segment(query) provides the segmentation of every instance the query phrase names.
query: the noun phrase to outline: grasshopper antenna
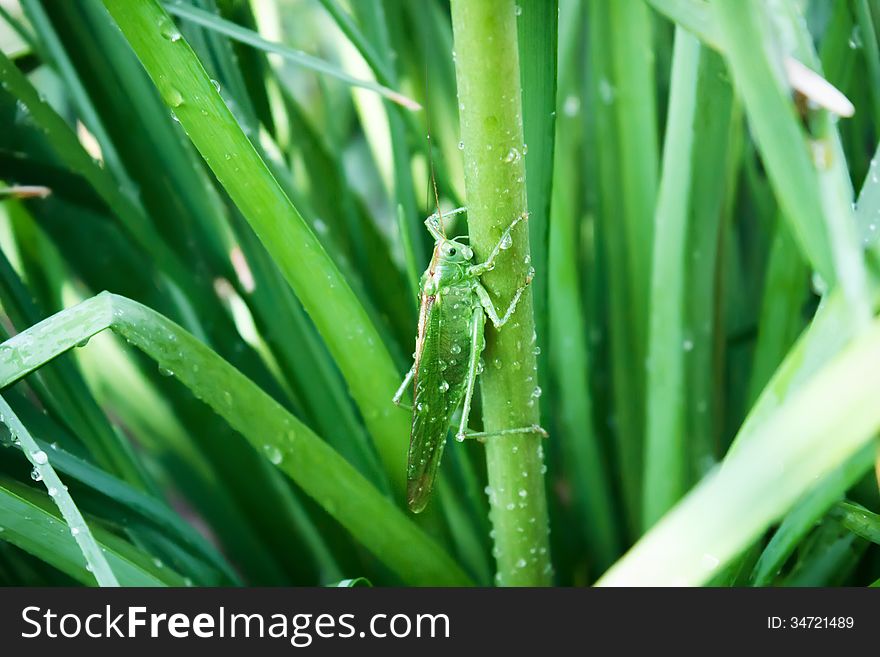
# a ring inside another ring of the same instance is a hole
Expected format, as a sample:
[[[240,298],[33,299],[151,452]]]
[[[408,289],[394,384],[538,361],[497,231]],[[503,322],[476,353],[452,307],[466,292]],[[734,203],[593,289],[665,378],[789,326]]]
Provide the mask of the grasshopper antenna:
[[[441,234],[445,237],[445,231],[442,213],[440,206],[439,195],[436,180],[433,156],[433,148],[431,138],[430,106],[429,99],[429,65],[426,57],[425,64],[425,109],[428,150],[429,167],[431,187],[433,192],[438,224]]]

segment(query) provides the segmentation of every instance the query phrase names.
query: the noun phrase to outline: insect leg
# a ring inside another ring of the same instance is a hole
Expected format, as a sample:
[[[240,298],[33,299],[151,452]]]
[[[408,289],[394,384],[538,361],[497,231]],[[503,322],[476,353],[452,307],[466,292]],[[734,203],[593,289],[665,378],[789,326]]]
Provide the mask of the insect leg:
[[[528,219],[528,213],[525,213],[515,218],[503,233],[501,238],[490,253],[485,262],[474,265],[469,268],[469,273],[473,276],[479,276],[487,271],[491,271],[495,265],[495,260],[502,250],[506,249],[505,244],[509,245],[511,238],[510,234],[513,229],[519,222]]]
[[[412,380],[415,372],[415,363],[410,369],[405,376],[403,381],[393,397],[392,400],[395,405],[399,405],[402,397],[405,390]]]
[[[485,442],[486,438],[493,437],[517,434],[528,434],[533,433],[545,438],[549,437],[547,431],[537,424],[530,425],[532,426],[485,432],[487,431],[479,432],[470,431],[464,434],[459,440],[464,438],[475,439],[481,442]]]
[[[468,368],[468,375],[459,429],[456,434],[456,440],[463,441],[469,431],[467,425],[474,391],[479,368],[479,359],[484,346],[483,337],[483,329],[485,320],[482,308],[475,308],[471,326],[471,347]]]
[[[524,285],[520,286],[516,291],[512,300],[505,312],[503,316],[499,315],[487,291],[481,284],[477,283],[475,289],[477,295],[482,305],[496,329],[503,327],[512,315],[523,293],[532,280],[530,276]]]
[[[442,228],[440,224],[440,212],[438,211],[426,218],[424,223],[430,233],[435,240],[443,239],[444,237]],[[453,216],[467,211],[467,207],[460,207],[447,212],[442,216]]]

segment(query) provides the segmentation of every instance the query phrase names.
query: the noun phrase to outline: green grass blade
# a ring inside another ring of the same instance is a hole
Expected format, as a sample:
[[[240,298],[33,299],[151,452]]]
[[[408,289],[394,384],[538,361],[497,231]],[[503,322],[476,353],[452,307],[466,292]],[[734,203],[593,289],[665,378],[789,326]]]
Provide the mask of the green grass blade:
[[[518,41],[521,66],[524,146],[522,155],[525,159],[531,257],[536,276],[532,286],[535,312],[536,331],[540,348],[546,352],[547,315],[549,275],[548,270],[548,244],[554,156],[557,74],[558,0],[521,0],[518,4]],[[545,381],[542,364],[539,358],[540,378]]]
[[[392,481],[402,487],[405,470],[405,444],[402,438],[409,432],[409,417],[403,410],[394,408],[390,401],[397,387],[399,375],[363,307],[298,212],[241,130],[192,51],[182,38],[172,39],[177,33],[171,20],[154,0],[135,3],[106,0],[106,5],[157,86],[165,101],[173,110],[195,145],[277,263],[320,332],[339,366],[364,417]]]
[[[761,554],[754,567],[749,583],[754,586],[770,586],[786,560],[794,553],[800,543],[832,505],[843,497],[846,491],[869,470],[873,462],[876,449],[874,445],[867,445],[841,467],[833,472],[808,493],[785,518]]]
[[[83,584],[94,585],[95,579],[74,536],[48,496],[8,479],[0,479],[0,540],[7,541],[15,545],[64,572]],[[92,523],[92,531],[99,552],[117,578],[119,585],[129,587],[184,586],[184,580],[171,569],[154,564],[153,558],[111,533]]]
[[[233,39],[264,51],[278,55],[298,65],[344,82],[350,85],[373,91],[411,110],[422,109],[417,102],[394,90],[373,82],[356,78],[328,62],[280,44],[268,41],[255,32],[242,27],[215,15],[190,5],[179,3],[168,3],[163,6],[169,13],[225,35]]]
[[[461,128],[465,166],[469,232],[477,261],[485,259],[510,223],[527,210],[523,145],[521,93],[515,0],[492,0],[476,3],[465,0],[453,0],[452,13]],[[553,580],[549,551],[546,496],[543,481],[543,447],[539,435],[520,434],[486,442],[491,520],[495,533],[497,581],[500,585],[547,585]],[[510,323],[498,332],[488,325],[486,331],[485,370],[481,376],[484,429],[490,431],[534,425],[540,421],[533,309],[530,292],[527,288]],[[506,304],[530,272],[528,227],[520,223],[511,234],[512,244],[498,259],[496,267],[481,278],[488,292]]]
[[[43,372],[42,380],[46,386],[35,388],[43,404],[73,430],[84,442],[99,463],[124,477],[126,481],[141,488],[147,488],[147,480],[130,450],[106,419],[100,409],[88,393],[81,376],[72,363],[60,360]],[[34,324],[45,316],[36,306],[29,291],[25,287],[3,253],[0,253],[0,298],[5,312],[15,327],[22,329]]]
[[[701,0],[647,0],[650,5],[658,12],[699,38],[706,46],[718,50],[720,46],[720,41],[709,4]]]
[[[863,55],[866,63],[869,76],[868,87],[872,104],[874,124],[875,128],[880,125],[880,48],[870,9],[869,0],[854,0],[854,8],[862,45],[864,49]]]
[[[848,502],[840,502],[832,511],[832,516],[840,518],[842,526],[857,536],[876,544],[880,544],[880,515],[872,512],[860,505]]]
[[[686,245],[688,230],[694,124],[697,111],[700,44],[698,39],[681,28],[676,28],[669,112],[664,148],[663,175],[660,185],[656,216],[648,348],[647,401],[644,487],[642,509],[644,529],[651,527],[687,490],[689,460],[685,438],[685,392],[687,352],[692,350],[694,337],[687,335],[685,323]]]
[[[600,572],[609,566],[620,553],[619,521],[616,517],[610,477],[594,415],[595,405],[589,379],[593,365],[586,342],[588,330],[581,290],[578,257],[579,240],[576,178],[577,152],[569,141],[557,143],[549,242],[549,364],[555,385],[552,407],[558,409],[559,445],[562,475],[572,487],[578,534],[584,536],[585,548],[593,556],[596,569]],[[558,125],[560,135],[565,127],[577,121],[579,117],[561,116]]]
[[[865,273],[856,242],[843,157],[838,138],[827,111],[819,110],[811,120],[814,137],[806,135],[796,115],[789,85],[784,73],[784,57],[798,58],[805,65],[816,65],[816,57],[803,34],[798,31],[798,21],[788,2],[772,9],[752,0],[727,0],[716,5],[716,19],[723,38],[725,54],[738,90],[741,94],[758,145],[786,218],[792,221],[792,230],[812,265],[829,285],[839,282],[843,287],[855,320],[863,325],[869,316]],[[773,27],[790,25],[789,31]]]
[[[84,557],[89,569],[94,575],[99,586],[117,587],[119,583],[78,508],[54,468],[47,453],[39,446],[5,400],[0,396],[0,420],[8,427],[14,441],[20,445],[22,451],[47,489],[48,494],[58,507]]]
[[[40,448],[48,454],[55,469],[103,496],[113,504],[121,506],[134,517],[139,518],[192,552],[223,574],[232,582],[239,582],[239,577],[214,547],[190,525],[185,522],[162,501],[139,491],[88,462],[64,450],[56,445],[49,445],[38,441]]]
[[[835,358],[806,383],[755,429],[753,438],[701,483],[599,581],[605,585],[697,585],[705,582],[732,559],[783,513],[820,478],[831,472],[869,442],[880,426],[880,407],[872,402],[875,386],[880,384],[880,322],[874,322],[863,335],[855,339]],[[688,536],[687,542],[681,542],[680,536]],[[826,440],[833,433],[835,441]]]
[[[808,273],[802,257],[787,228],[779,217],[777,223],[766,274],[761,307],[757,340],[749,387],[749,401],[754,402],[792,346],[803,327],[802,309],[808,294]]]
[[[383,495],[309,429],[240,373],[177,325],[136,302],[105,292],[55,315],[0,345],[0,386],[6,386],[102,330],[109,328],[153,358],[164,371],[171,373],[221,416],[271,462],[294,481],[368,549],[410,584],[464,584],[468,579],[450,558]]]

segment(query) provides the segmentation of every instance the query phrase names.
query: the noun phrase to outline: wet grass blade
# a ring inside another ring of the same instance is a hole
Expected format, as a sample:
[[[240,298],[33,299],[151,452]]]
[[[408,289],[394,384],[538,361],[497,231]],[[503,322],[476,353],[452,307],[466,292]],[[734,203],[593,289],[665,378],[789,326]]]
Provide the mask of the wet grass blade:
[[[408,433],[409,419],[404,410],[394,408],[390,401],[398,384],[399,374],[376,329],[350,287],[240,128],[193,52],[179,34],[170,18],[154,0],[136,4],[107,0],[105,4],[127,38],[168,105],[174,112],[205,160],[262,241],[316,325],[341,370],[362,413],[392,481],[402,487],[405,468],[405,444],[401,439]]]
[[[155,312],[133,301],[103,292],[89,300],[55,315],[5,342],[0,349],[0,385],[6,386],[99,332],[110,328],[154,359],[164,371],[171,373],[221,416],[271,462],[294,481],[344,526],[368,549],[410,584],[464,584],[468,579],[450,558],[397,508],[319,438],[245,377],[181,328]]]
[[[15,545],[64,572],[83,584],[94,585],[95,578],[66,522],[62,518],[48,496],[8,479],[0,479],[0,538]],[[183,586],[185,580],[171,569],[156,565],[152,556],[141,551],[126,541],[96,525],[92,525],[92,532],[100,553],[122,586]]]
[[[105,556],[97,544],[80,511],[56,471],[47,453],[43,451],[4,399],[0,396],[0,420],[8,427],[14,443],[20,445],[22,451],[34,469],[35,477],[45,485],[48,495],[56,504],[76,543],[84,556],[87,568],[94,576],[99,586],[119,587],[118,578],[109,565]]]
[[[836,357],[755,428],[753,438],[703,481],[599,581],[604,585],[648,584],[694,585],[703,583],[738,554],[812,486],[814,481],[832,472],[870,441],[880,426],[880,407],[871,402],[875,385],[880,385],[880,323],[874,321],[869,330],[854,340]],[[688,540],[685,544],[679,539],[686,533]],[[835,436],[834,442],[826,439],[832,432]]]
[[[334,78],[353,86],[359,87],[373,91],[411,110],[417,110],[422,107],[415,101],[394,90],[373,82],[356,78],[328,62],[280,44],[268,41],[255,32],[242,27],[215,15],[187,4],[167,3],[165,7],[168,12],[181,18],[188,20],[225,35],[233,39],[264,51],[278,55],[300,66]]]

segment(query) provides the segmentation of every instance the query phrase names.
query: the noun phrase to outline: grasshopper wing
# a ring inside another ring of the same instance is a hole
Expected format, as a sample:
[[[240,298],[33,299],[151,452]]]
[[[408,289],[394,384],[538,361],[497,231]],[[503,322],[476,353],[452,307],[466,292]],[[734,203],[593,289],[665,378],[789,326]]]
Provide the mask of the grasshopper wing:
[[[409,508],[414,512],[421,512],[428,503],[445,444],[446,437],[453,413],[461,403],[467,383],[471,346],[471,321],[474,310],[469,289],[457,286],[443,289],[436,295],[423,294],[421,300],[414,378],[414,404],[407,473],[407,494]]]

